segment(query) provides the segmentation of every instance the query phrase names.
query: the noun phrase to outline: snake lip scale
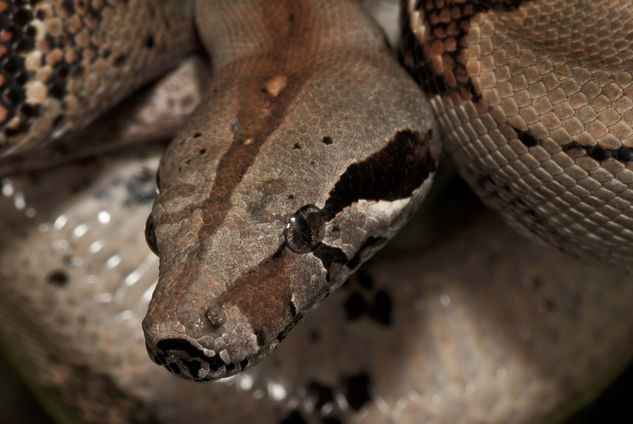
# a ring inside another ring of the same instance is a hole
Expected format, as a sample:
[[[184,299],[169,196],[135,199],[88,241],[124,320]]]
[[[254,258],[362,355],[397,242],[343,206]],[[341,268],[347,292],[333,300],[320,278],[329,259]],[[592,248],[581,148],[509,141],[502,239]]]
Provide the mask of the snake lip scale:
[[[179,376],[195,380],[213,380],[241,372],[272,352],[295,326],[405,224],[427,193],[440,157],[440,133],[464,175],[485,202],[498,210],[514,226],[584,259],[631,269],[633,233],[633,25],[632,0],[403,0],[403,62],[427,95],[395,60],[376,24],[352,0],[198,1],[188,3],[143,1],[35,3],[24,6],[0,0],[0,12],[11,19],[1,41],[0,150],[6,155],[24,151],[83,126],[149,78],[158,75],[195,48],[193,22],[201,42],[214,63],[213,79],[199,106],[167,149],[159,167],[158,194],[144,231],[149,245],[160,258],[160,278],[142,325],[150,358]],[[153,16],[135,24],[137,16]]]

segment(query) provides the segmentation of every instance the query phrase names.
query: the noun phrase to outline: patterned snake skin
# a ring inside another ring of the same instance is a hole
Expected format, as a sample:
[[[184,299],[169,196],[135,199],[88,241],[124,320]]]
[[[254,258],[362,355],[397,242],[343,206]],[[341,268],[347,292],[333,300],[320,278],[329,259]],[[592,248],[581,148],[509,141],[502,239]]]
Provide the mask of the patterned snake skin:
[[[189,2],[178,0],[149,0],[45,1],[1,0],[0,5],[0,130],[0,155],[27,150],[64,134],[70,129],[80,128],[118,102],[136,88],[172,67],[187,53],[193,51],[193,35]]]
[[[465,1],[459,0],[435,1],[411,0],[405,5],[409,13],[404,36],[419,78],[431,101],[436,116],[445,130],[448,144],[462,172],[483,200],[524,232],[536,234],[546,241],[595,263],[610,263],[631,268],[633,209],[633,2],[626,0]]]
[[[286,341],[270,359],[238,376],[203,386],[177,380],[148,361],[140,325],[158,276],[157,259],[146,249],[141,230],[154,196],[153,177],[160,153],[150,149],[107,155],[48,171],[11,176],[18,171],[52,166],[66,160],[65,148],[0,160],[0,213],[3,218],[0,239],[0,329],[25,377],[50,391],[47,405],[61,421],[110,422],[264,422],[295,423],[540,422],[610,378],[633,353],[626,342],[633,334],[633,321],[627,317],[633,294],[629,275],[593,267],[515,236],[492,218],[473,216],[474,229],[445,234],[432,249],[419,249],[405,258],[379,261],[354,277]],[[496,205],[518,225],[578,256],[629,268],[632,212],[631,133],[631,44],[625,33],[633,7],[631,2],[455,1],[405,1],[412,24],[404,36],[412,51],[403,58],[428,83],[424,86],[463,172],[488,204]],[[81,127],[142,82],[121,77],[149,67],[157,74],[193,48],[187,8],[174,2],[95,1],[1,2],[0,147],[5,154],[20,152],[66,132],[72,122]],[[148,103],[170,98],[161,112],[117,112],[66,142],[72,149],[85,145],[89,156],[95,132],[105,130],[112,119],[128,119],[111,132],[130,135],[131,140],[169,137],[199,98],[183,94],[183,84],[166,97],[149,95]],[[142,40],[128,57],[121,48],[108,52],[99,42],[112,39],[105,27],[122,40]],[[82,96],[84,84],[118,86],[114,94]],[[555,40],[547,28],[564,17],[574,23]],[[133,20],[130,12],[148,7],[154,19]],[[101,18],[117,17],[136,24],[100,25]],[[427,213],[414,231],[424,234],[433,224]],[[138,138],[137,123],[147,121],[155,130]],[[88,75],[105,67],[114,71],[104,81]],[[610,18],[621,25],[606,25],[601,16],[609,3]],[[561,70],[563,57],[573,57],[580,62]],[[104,30],[91,42],[84,27]],[[177,117],[165,124],[164,118],[175,103]],[[41,36],[44,27],[59,29],[55,36]],[[140,38],[115,29],[133,27]],[[35,58],[33,44],[49,55]],[[180,38],[163,36],[170,26]],[[44,67],[37,73],[28,67],[37,62]],[[559,13],[563,5],[580,14]],[[586,44],[575,42],[577,33],[587,38]],[[116,141],[102,152],[121,149]],[[59,95],[38,97],[42,90]],[[49,406],[58,401],[68,409]]]

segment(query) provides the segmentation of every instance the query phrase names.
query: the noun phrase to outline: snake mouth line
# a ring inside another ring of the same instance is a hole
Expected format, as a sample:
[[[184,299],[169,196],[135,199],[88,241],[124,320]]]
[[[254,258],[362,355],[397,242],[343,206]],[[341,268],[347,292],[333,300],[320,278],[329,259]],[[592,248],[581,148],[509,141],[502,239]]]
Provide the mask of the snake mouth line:
[[[152,360],[158,364],[163,366],[174,374],[190,380],[199,381],[207,381],[214,380],[232,375],[245,369],[249,364],[249,359],[227,363],[217,354],[209,356],[188,340],[180,338],[172,338],[159,341],[154,348],[147,344],[147,350]]]

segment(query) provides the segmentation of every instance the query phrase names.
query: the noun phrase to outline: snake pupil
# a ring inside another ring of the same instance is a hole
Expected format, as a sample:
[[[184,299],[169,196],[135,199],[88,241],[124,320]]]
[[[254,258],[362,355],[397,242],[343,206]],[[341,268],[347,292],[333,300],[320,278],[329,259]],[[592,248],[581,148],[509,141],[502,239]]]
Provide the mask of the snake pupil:
[[[286,245],[295,253],[304,254],[312,251],[319,245],[324,235],[324,220],[323,215],[320,209],[313,205],[306,205],[293,214],[288,223],[284,233]]]

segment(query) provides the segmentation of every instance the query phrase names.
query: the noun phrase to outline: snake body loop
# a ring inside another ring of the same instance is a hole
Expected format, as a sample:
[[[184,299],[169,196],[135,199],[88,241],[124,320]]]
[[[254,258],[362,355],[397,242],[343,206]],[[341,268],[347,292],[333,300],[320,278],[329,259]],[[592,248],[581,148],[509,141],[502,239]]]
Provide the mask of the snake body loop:
[[[540,1],[453,1],[441,2],[410,0],[406,5],[405,39],[417,74],[446,133],[448,145],[463,174],[486,203],[503,214],[511,224],[585,260],[628,268],[632,266],[633,218],[633,27],[633,1],[544,0]]]
[[[179,0],[45,1],[28,2],[4,0],[0,2],[0,22],[3,36],[0,42],[0,156],[28,150],[84,126],[144,83],[158,76],[176,64],[189,52],[193,51],[194,41],[190,2]]]

